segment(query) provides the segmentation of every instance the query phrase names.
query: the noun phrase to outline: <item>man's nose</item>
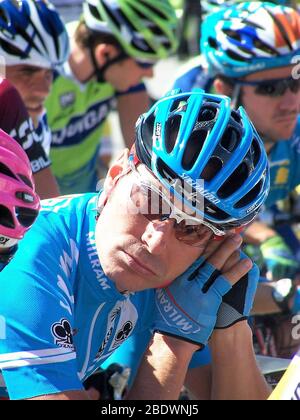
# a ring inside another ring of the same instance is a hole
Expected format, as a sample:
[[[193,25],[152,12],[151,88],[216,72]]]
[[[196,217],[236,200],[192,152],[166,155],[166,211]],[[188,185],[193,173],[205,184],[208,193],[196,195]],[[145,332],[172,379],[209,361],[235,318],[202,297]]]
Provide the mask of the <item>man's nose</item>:
[[[147,246],[150,253],[160,255],[165,251],[170,241],[174,240],[174,219],[168,219],[163,221],[157,221],[149,222],[146,227],[141,239]]]

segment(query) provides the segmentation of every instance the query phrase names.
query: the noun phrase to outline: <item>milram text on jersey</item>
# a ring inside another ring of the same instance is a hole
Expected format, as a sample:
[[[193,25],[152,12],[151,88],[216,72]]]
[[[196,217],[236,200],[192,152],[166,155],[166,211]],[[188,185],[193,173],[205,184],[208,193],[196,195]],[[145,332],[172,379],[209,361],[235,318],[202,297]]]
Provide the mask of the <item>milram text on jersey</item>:
[[[82,381],[92,373],[134,331],[139,332],[151,326],[153,306],[153,290],[129,294],[120,294],[114,284],[102,271],[95,245],[95,212],[97,196],[93,194],[85,194],[44,201],[42,210],[35,224],[22,241],[13,260],[0,274],[0,318],[5,321],[5,339],[0,339],[0,368],[11,399],[19,399],[71,390],[83,390]]]

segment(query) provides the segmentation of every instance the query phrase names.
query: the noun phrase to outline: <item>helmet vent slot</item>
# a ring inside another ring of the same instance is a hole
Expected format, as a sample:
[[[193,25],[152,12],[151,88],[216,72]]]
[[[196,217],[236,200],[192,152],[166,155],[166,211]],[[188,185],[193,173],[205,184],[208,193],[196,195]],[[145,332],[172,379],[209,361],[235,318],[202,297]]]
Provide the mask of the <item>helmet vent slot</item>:
[[[0,162],[0,173],[9,177],[17,180],[16,176],[12,173],[12,172],[7,166]]]
[[[181,120],[181,116],[177,114],[175,114],[168,122],[165,133],[166,145],[166,149],[169,154],[173,151],[178,135],[180,127]]]
[[[233,194],[244,184],[247,179],[249,174],[248,165],[244,162],[242,162],[235,170],[221,187],[218,191],[218,196],[223,199],[227,198]]]
[[[16,207],[16,215],[19,222],[22,226],[27,228],[31,226],[34,222],[38,214],[38,212],[34,210],[28,208],[22,207]]]
[[[222,160],[217,157],[212,157],[208,162],[206,166],[202,172],[200,178],[203,179],[208,182],[212,180],[219,172],[222,169],[223,165]]]
[[[14,221],[12,217],[11,213],[5,206],[1,205],[0,206],[0,225],[1,225],[7,228],[14,228],[15,226]]]
[[[260,182],[256,184],[254,188],[253,188],[240,200],[234,205],[235,206],[233,207],[238,209],[249,205],[252,201],[256,199],[256,198],[259,194],[262,188],[262,186],[263,184],[261,180]]]
[[[199,129],[201,130],[194,130],[188,140],[183,157],[182,162],[182,166],[185,170],[189,170],[193,167],[195,163],[198,158],[208,134],[208,130]]]

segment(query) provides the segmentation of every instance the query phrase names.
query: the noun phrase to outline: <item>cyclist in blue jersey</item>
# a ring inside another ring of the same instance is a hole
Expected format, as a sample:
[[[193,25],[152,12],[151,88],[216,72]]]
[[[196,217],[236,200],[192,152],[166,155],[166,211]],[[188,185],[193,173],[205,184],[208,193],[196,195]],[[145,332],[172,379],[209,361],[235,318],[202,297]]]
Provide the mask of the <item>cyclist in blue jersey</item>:
[[[33,122],[37,133],[35,140],[45,150],[39,157],[34,160],[32,167],[38,192],[42,198],[54,197],[59,195],[59,190],[51,169],[51,162],[49,158],[51,135],[45,119],[45,112],[44,103],[51,87],[54,68],[61,65],[67,58],[69,50],[68,37],[63,23],[52,5],[42,0],[25,0],[21,2],[13,2],[9,0],[0,0],[0,53],[5,65],[5,76],[15,87],[18,91]],[[26,127],[14,127],[23,134]],[[25,148],[31,147],[29,140]],[[11,104],[4,104],[10,108]]]
[[[267,206],[285,197],[300,182],[299,159],[300,120],[298,118],[298,105],[300,98],[300,81],[291,79],[276,80],[290,75],[294,67],[292,60],[300,53],[300,17],[294,10],[268,3],[246,2],[239,5],[226,8],[204,20],[202,28],[202,57],[197,57],[184,67],[173,86],[189,93],[193,87],[200,87],[208,92],[215,90],[219,93],[231,95],[234,101],[243,105],[260,133],[269,155],[271,178],[271,191],[266,202]],[[272,229],[258,222],[254,222],[248,230],[256,244],[260,244],[269,270],[275,278],[291,277],[298,267],[298,263],[283,239]],[[299,294],[295,295],[295,290],[290,280],[283,280],[278,283],[264,284],[260,287],[254,307],[255,313],[260,314],[276,313],[290,309],[295,311],[299,310]],[[129,365],[135,373],[138,363],[138,355],[142,354],[149,339],[150,335],[144,332],[144,336],[134,336],[119,349],[104,365],[117,361]],[[207,375],[207,384],[210,379],[210,359],[209,348],[195,355],[190,367],[204,366],[201,375]],[[191,388],[197,392],[197,396],[210,396],[210,389],[199,389],[204,381],[199,381],[199,372],[191,370],[187,380]],[[262,85],[256,86],[242,85],[243,81],[248,79],[263,80]]]
[[[40,203],[39,198],[36,193],[29,160],[26,154],[20,145],[10,136],[0,129],[0,183],[1,187],[0,196],[0,271],[11,259],[16,251],[17,247],[19,241],[33,224],[38,214]]]
[[[88,399],[82,384],[133,332],[153,331],[153,338],[129,397],[139,399],[172,399],[178,397],[191,356],[211,339],[215,371],[213,388],[215,397],[266,398],[269,390],[256,365],[247,318],[251,309],[258,279],[257,268],[240,252],[241,238],[235,231],[253,220],[266,198],[269,186],[269,168],[262,142],[242,107],[237,111],[231,110],[229,98],[205,94],[202,90],[184,94],[176,91],[156,103],[137,123],[135,147],[124,153],[110,169],[102,193],[71,196],[45,201],[38,219],[20,244],[14,258],[0,274],[0,314],[2,325],[0,340],[0,366],[10,398],[59,399]],[[238,133],[231,137],[233,127]]]
[[[277,201],[285,198],[300,182],[299,159],[300,121],[298,117],[298,106],[300,98],[300,80],[296,73],[297,56],[300,52],[300,18],[298,13],[290,8],[269,3],[253,2],[245,2],[209,16],[202,26],[202,48],[203,58],[192,64],[192,68],[178,78],[174,85],[187,91],[197,86],[209,91],[214,90],[218,93],[230,95],[235,102],[243,105],[263,139],[269,157],[271,174],[271,190],[265,205],[269,207]],[[272,229],[256,221],[247,231],[247,238],[260,248],[270,274],[273,279],[292,276],[298,268],[298,263],[282,237]]]

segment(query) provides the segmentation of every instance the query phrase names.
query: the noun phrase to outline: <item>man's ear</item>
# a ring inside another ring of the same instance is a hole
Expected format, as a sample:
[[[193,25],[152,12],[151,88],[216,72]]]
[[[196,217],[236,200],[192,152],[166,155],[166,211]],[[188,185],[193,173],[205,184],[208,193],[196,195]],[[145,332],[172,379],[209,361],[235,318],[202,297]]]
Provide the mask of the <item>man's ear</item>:
[[[104,189],[106,194],[109,195],[113,188],[114,188],[117,181],[121,175],[127,172],[129,163],[128,164],[129,153],[129,149],[124,149],[114,162],[113,162],[108,171],[104,184]]]
[[[232,94],[232,86],[231,86],[227,83],[226,83],[222,80],[218,78],[216,78],[213,85],[214,85],[214,88],[217,94],[229,96],[229,98]]]
[[[96,60],[100,68],[101,67],[109,60],[110,60],[116,56],[117,51],[116,47],[110,44],[106,44],[104,43],[96,46],[94,52]]]

